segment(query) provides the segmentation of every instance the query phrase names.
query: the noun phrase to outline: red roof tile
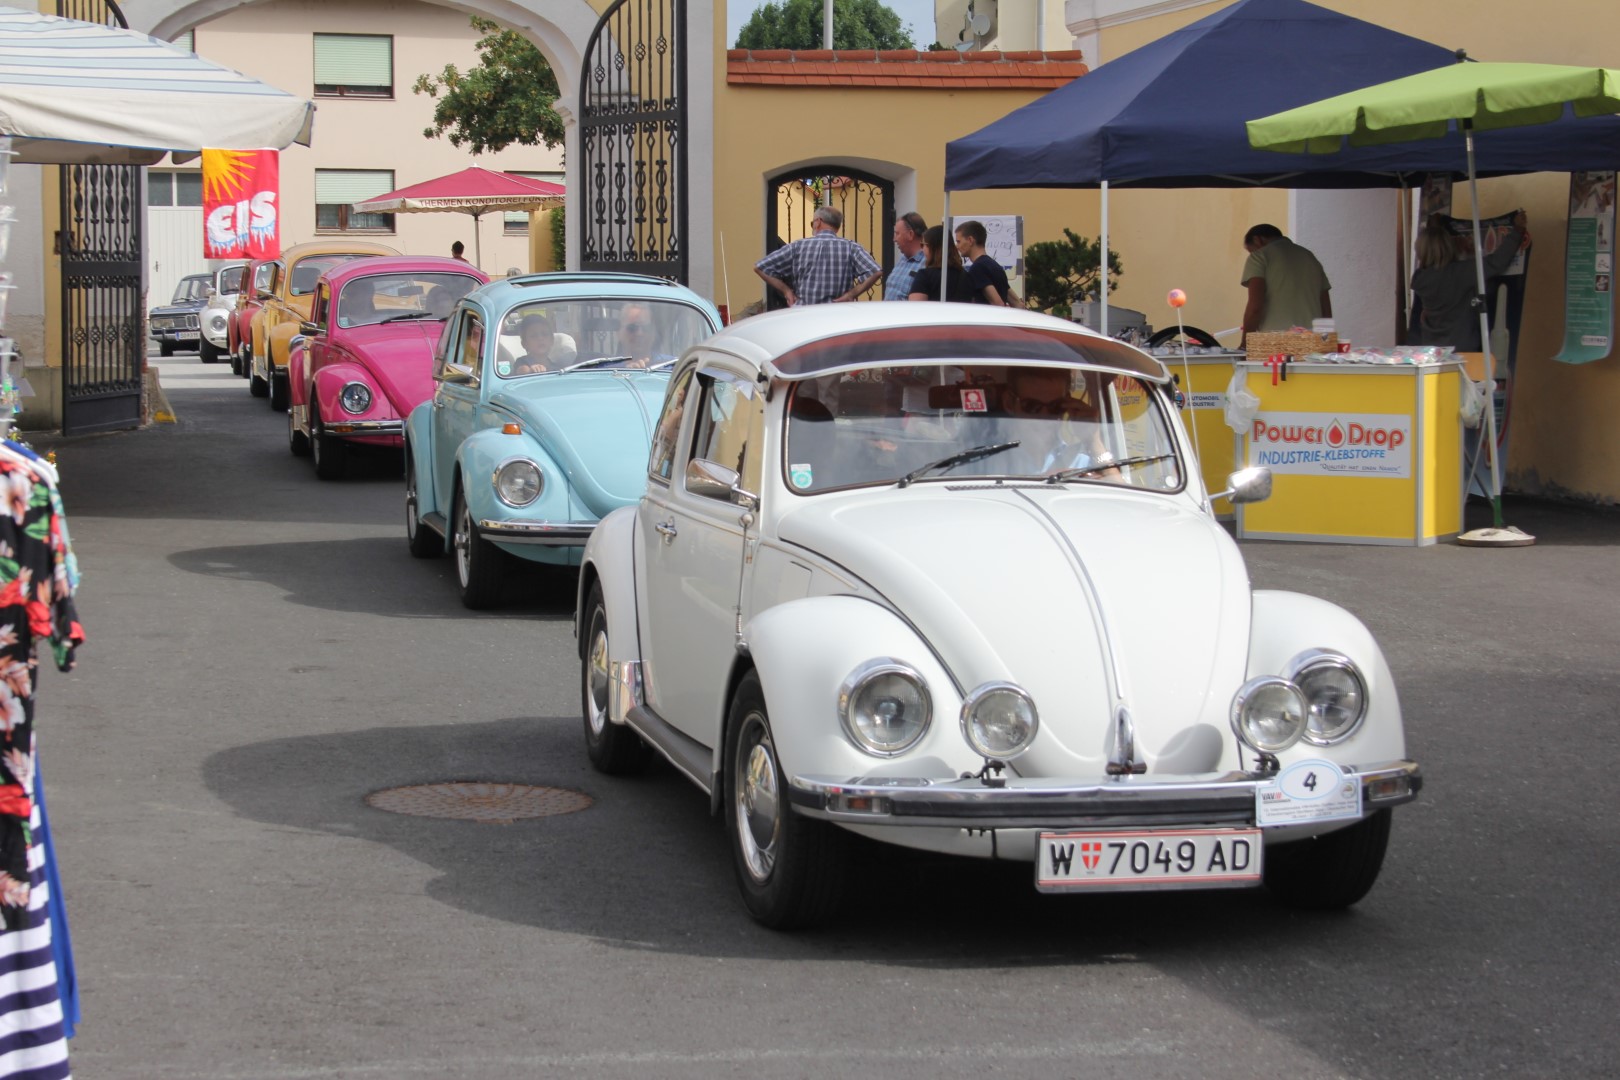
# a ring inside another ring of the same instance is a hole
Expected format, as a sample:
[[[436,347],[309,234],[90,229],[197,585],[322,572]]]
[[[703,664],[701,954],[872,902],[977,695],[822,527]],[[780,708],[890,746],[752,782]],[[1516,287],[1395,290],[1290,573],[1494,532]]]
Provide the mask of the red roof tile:
[[[1054,89],[1088,72],[1080,52],[1071,50],[1050,52],[947,51],[883,50],[732,50],[727,51],[727,82],[733,85],[854,85],[876,87],[967,89]]]

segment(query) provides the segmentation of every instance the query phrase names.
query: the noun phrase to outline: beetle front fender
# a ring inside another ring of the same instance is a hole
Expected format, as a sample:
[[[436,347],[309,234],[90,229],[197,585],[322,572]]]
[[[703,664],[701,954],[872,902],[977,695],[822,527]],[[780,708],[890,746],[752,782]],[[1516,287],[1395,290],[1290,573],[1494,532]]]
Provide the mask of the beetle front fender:
[[[367,369],[361,364],[350,361],[327,364],[315,373],[312,397],[319,404],[321,416],[329,422],[335,419],[352,416],[356,419],[379,420],[396,419],[397,415],[391,402]],[[351,415],[341,408],[340,397],[343,387],[354,382],[362,383],[372,391],[372,405],[365,413]]]
[[[599,522],[585,545],[578,584],[575,619],[575,633],[583,657],[585,648],[583,620],[589,617],[585,605],[592,584],[600,582],[607,616],[611,661],[639,661],[641,657],[637,628],[636,601],[637,583],[634,550],[637,506],[625,506],[612,511]]]
[[[271,368],[286,371],[292,339],[301,333],[300,323],[289,320],[280,322],[269,329],[267,349]]]
[[[1359,668],[1366,685],[1368,713],[1361,727],[1349,739],[1326,748],[1302,741],[1279,757],[1285,765],[1291,760],[1318,757],[1346,765],[1405,759],[1403,718],[1392,674],[1381,650],[1370,631],[1352,613],[1325,600],[1293,592],[1258,590],[1254,591],[1248,677],[1282,674],[1291,659],[1314,647],[1343,654]]]
[[[520,518],[527,520],[567,521],[571,518],[568,480],[564,472],[538,442],[526,430],[518,434],[506,434],[499,428],[490,427],[475,432],[463,441],[456,456],[467,506],[474,520]],[[544,490],[532,504],[519,508],[508,506],[496,497],[492,478],[500,464],[514,457],[525,457],[539,465],[544,478]]]
[[[746,624],[744,637],[765,694],[773,738],[786,774],[952,778],[984,764],[960,736],[959,720],[962,698],[948,674],[924,641],[896,614],[872,601],[850,596],[826,596],[795,600],[769,608]],[[840,688],[854,671],[868,661],[890,657],[912,668],[921,676],[931,698],[931,720],[927,731],[913,747],[895,757],[880,757],[858,748],[843,728],[839,706]]]
[[[406,466],[415,473],[419,515],[436,511],[448,514],[448,498],[442,507],[434,484],[432,429],[433,402],[431,398],[412,410],[405,422]]]

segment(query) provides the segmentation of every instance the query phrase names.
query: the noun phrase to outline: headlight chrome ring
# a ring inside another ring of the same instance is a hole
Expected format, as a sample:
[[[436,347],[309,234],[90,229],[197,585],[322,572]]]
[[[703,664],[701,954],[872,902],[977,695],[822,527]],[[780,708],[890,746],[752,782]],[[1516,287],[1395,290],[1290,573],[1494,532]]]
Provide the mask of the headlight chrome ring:
[[[1239,740],[1257,752],[1274,755],[1292,747],[1304,735],[1308,718],[1308,705],[1302,691],[1290,679],[1268,674],[1251,679],[1240,687],[1233,700],[1231,708],[1231,724]]]
[[[1011,682],[988,682],[974,689],[963,702],[960,715],[960,725],[963,737],[975,752],[988,759],[1010,761],[1023,754],[1032,744],[1039,730],[1039,716],[1033,698],[1021,687]]]
[[[1345,741],[1357,731],[1365,719],[1369,706],[1366,681],[1356,664],[1344,654],[1326,649],[1310,649],[1294,657],[1285,668],[1284,675],[1301,690],[1308,708],[1308,718],[1303,739],[1313,745],[1326,746]]]
[[[841,684],[838,699],[838,711],[846,736],[862,751],[878,757],[894,757],[912,748],[926,733],[931,722],[932,702],[925,680],[916,669],[902,661],[891,657],[879,657],[858,666]]]
[[[342,408],[349,413],[358,415],[367,411],[371,407],[373,399],[372,391],[366,384],[359,382],[350,382],[343,386],[339,395],[339,402]]]
[[[514,457],[503,461],[493,470],[492,483],[497,497],[506,505],[515,508],[525,507],[535,502],[543,492],[545,484],[544,474],[538,464],[528,458]]]

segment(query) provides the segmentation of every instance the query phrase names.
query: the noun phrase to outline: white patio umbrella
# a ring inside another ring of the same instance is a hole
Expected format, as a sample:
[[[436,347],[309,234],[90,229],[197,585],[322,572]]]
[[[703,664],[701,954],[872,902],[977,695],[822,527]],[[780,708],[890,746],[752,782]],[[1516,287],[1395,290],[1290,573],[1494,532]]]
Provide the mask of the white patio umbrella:
[[[16,163],[150,165],[169,153],[193,156],[205,147],[227,149],[282,148],[292,143],[309,144],[314,110],[312,103],[140,33],[0,6],[0,135],[10,135]]]

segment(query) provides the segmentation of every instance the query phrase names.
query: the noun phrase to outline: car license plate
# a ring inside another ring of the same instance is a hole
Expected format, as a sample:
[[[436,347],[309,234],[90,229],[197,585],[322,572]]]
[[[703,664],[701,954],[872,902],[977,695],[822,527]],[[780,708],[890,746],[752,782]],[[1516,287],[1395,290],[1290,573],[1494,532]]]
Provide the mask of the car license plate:
[[[1261,881],[1262,843],[1259,829],[1167,830],[1041,833],[1036,862],[1036,887],[1043,892],[1087,890],[1139,890],[1254,886]]]
[[[175,333],[177,340],[198,340],[199,332],[195,330],[182,330]]]

